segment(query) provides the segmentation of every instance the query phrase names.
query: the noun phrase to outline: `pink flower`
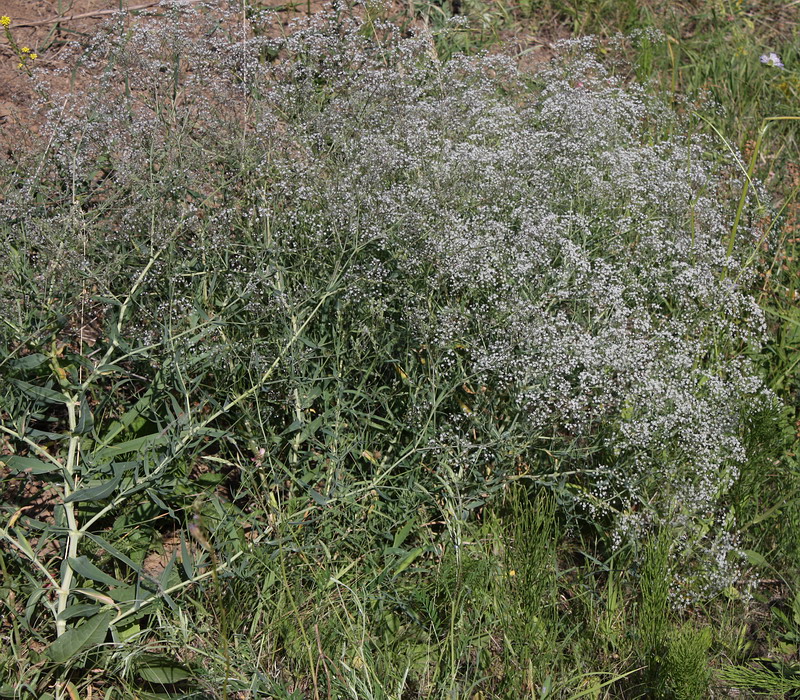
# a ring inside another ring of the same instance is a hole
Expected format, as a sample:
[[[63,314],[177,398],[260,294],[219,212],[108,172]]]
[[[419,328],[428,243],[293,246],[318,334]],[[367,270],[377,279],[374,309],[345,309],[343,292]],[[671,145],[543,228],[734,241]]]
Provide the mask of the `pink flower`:
[[[772,52],[772,53],[762,55],[760,59],[763,64],[780,68],[784,68],[784,65],[780,58],[776,53]]]

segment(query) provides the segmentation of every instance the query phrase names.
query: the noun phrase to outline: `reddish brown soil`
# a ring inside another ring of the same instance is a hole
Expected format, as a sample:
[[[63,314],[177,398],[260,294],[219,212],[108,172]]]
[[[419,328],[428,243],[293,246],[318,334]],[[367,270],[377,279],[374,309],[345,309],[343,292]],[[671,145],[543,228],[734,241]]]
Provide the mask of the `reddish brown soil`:
[[[110,0],[74,0],[70,3],[59,0],[0,0],[0,14],[11,18],[10,32],[18,47],[29,47],[38,57],[34,63],[38,67],[49,68],[64,66],[60,55],[66,43],[81,36],[75,32],[88,33],[101,21],[102,17],[65,20],[61,23],[48,21],[64,15],[76,15],[92,11],[118,7],[117,3]],[[5,146],[10,123],[18,122],[24,125],[30,118],[31,104],[35,97],[30,80],[25,71],[18,68],[19,58],[4,32],[0,37],[0,143]]]
[[[0,30],[0,156],[9,154],[18,142],[20,131],[36,127],[36,116],[32,108],[36,98],[32,81],[26,70],[19,68],[20,60],[18,51],[25,46],[38,57],[28,64],[34,69],[47,71],[50,88],[60,89],[59,80],[66,82],[68,78],[53,77],[54,70],[68,67],[67,46],[76,41],[80,43],[92,36],[111,15],[122,10],[128,10],[130,22],[158,21],[140,14],[137,10],[153,9],[161,3],[151,0],[0,0],[0,15],[11,18],[11,25]],[[279,10],[281,19],[286,23],[301,15],[319,10],[325,4],[320,0],[262,0],[248,5]],[[239,0],[231,0],[230,6],[237,9],[240,5]],[[177,0],[182,3],[193,4],[199,0]],[[12,36],[13,43],[8,40],[8,32]],[[79,84],[72,89],[81,90]]]

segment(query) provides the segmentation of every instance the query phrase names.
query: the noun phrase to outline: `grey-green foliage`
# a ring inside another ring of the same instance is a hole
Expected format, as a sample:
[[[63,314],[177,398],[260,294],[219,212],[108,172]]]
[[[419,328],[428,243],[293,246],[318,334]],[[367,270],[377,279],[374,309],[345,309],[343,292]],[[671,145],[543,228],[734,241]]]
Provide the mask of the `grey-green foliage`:
[[[77,68],[89,88],[80,94],[43,99],[47,119],[37,148],[4,167],[4,217],[0,232],[2,422],[17,473],[31,467],[56,483],[58,523],[48,531],[70,583],[82,578],[69,562],[103,547],[112,557],[97,561],[151,602],[200,575],[202,561],[190,560],[151,582],[134,560],[99,536],[125,517],[167,518],[180,529],[195,488],[188,477],[199,456],[254,468],[271,498],[297,497],[303,514],[369,498],[445,514],[448,523],[466,519],[519,470],[558,493],[566,514],[607,521],[610,546],[668,526],[676,532],[687,600],[717,591],[738,578],[737,547],[725,498],[746,456],[747,412],[771,402],[745,351],[761,342],[765,321],[747,287],[754,273],[745,265],[759,232],[742,229],[729,259],[723,241],[730,229],[732,179],[710,141],[685,135],[684,123],[639,87],[627,86],[595,59],[591,41],[576,42],[536,76],[520,75],[511,61],[498,57],[437,59],[426,34],[403,38],[397,27],[375,21],[368,26],[338,6],[296,23],[282,39],[240,33],[238,19],[201,8],[173,5],[154,21],[127,27],[121,15],[93,42]],[[63,592],[58,605],[38,596],[64,633],[63,609],[72,600],[36,551],[26,552],[21,529],[13,543],[36,588],[49,584]],[[238,541],[227,511],[217,502],[220,538],[234,549]],[[133,618],[137,602],[126,600],[115,621]],[[100,330],[96,339],[82,331],[91,320]]]

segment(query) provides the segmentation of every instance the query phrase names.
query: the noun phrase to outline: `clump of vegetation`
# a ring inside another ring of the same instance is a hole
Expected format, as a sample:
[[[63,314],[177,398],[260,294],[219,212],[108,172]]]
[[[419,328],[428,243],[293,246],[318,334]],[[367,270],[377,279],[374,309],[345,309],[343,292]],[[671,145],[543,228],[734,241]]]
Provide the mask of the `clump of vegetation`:
[[[336,5],[277,34],[267,13],[242,17],[178,3],[161,7],[153,23],[119,16],[75,58],[86,93],[60,96],[42,82],[44,126],[26,151],[3,163],[5,221],[0,227],[0,301],[7,312],[0,328],[0,413],[10,521],[1,533],[11,648],[22,650],[3,660],[13,692],[62,696],[90,685],[129,694],[313,697],[581,696],[646,691],[698,698],[707,687],[708,633],[667,621],[714,598],[748,591],[736,496],[744,483],[762,483],[764,426],[785,423],[779,399],[762,377],[758,356],[769,330],[754,293],[767,266],[760,249],[777,244],[763,190],[696,123],[609,69],[590,38],[560,44],[558,57],[531,75],[501,56],[439,58],[429,33],[404,36],[395,24]],[[636,635],[625,635],[625,607],[608,592],[635,585],[642,568]],[[574,575],[589,562],[625,562],[627,574],[605,567],[606,599]],[[558,557],[566,537],[585,543]]]

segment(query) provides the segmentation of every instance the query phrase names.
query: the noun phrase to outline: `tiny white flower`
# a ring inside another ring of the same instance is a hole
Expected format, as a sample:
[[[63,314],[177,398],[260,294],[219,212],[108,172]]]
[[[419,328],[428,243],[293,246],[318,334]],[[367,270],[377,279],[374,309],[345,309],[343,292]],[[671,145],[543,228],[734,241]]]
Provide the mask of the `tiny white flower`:
[[[763,64],[780,68],[785,67],[779,56],[776,53],[772,52],[771,53],[762,55],[760,59]]]

